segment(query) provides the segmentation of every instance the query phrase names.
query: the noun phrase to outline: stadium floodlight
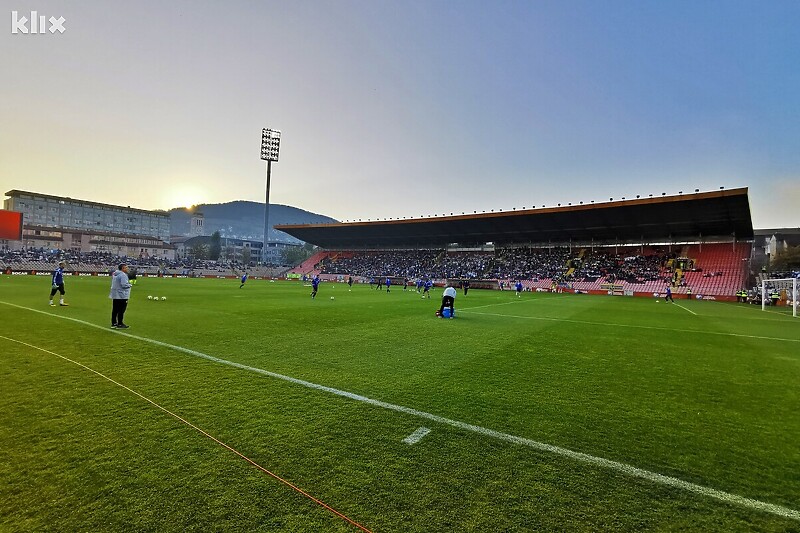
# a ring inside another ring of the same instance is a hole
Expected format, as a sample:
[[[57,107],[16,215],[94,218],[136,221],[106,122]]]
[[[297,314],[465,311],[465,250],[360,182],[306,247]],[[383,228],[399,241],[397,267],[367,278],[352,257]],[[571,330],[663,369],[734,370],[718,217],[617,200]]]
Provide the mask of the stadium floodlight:
[[[264,217],[264,224],[263,241],[261,259],[262,264],[266,264],[266,256],[269,228],[269,199],[271,171],[271,162],[278,162],[281,132],[277,130],[262,128],[261,159],[267,161],[266,178],[266,193]]]
[[[273,130],[265,128],[262,131],[261,160],[270,161],[278,162],[281,132],[277,130]]]

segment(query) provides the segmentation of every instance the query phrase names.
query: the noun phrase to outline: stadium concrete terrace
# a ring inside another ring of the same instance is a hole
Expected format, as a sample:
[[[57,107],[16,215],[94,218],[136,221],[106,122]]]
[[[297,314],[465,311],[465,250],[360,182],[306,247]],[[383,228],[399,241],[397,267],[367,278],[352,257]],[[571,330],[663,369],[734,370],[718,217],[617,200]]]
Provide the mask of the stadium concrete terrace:
[[[278,225],[274,228],[328,250],[422,248],[445,248],[454,244],[466,247],[492,243],[496,245],[539,245],[562,244],[604,246],[662,243],[752,241],[754,237],[747,187],[728,190],[619,200],[605,202],[485,213],[437,215],[432,217],[323,224]]]

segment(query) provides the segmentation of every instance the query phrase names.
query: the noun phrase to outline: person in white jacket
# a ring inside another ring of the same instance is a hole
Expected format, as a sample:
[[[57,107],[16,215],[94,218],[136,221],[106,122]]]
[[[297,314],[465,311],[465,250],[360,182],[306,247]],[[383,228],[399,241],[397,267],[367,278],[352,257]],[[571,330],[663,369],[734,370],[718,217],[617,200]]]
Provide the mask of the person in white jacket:
[[[112,300],[112,305],[111,328],[126,329],[130,327],[124,323],[123,319],[127,306],[130,295],[131,285],[127,274],[128,270],[128,266],[124,263],[119,265],[118,270],[112,274],[111,292],[109,296]]]
[[[439,317],[442,318],[445,307],[449,307],[450,311],[450,318],[454,317],[454,302],[457,292],[455,288],[448,285],[443,292],[442,303],[439,312]]]

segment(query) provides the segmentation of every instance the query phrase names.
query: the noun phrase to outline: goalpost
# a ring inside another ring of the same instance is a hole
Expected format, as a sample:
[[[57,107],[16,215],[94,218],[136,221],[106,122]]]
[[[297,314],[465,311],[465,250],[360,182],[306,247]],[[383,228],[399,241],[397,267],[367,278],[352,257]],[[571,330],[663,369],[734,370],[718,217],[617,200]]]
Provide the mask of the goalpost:
[[[770,292],[777,291],[781,294],[781,298],[786,300],[787,305],[791,305],[792,309],[792,316],[797,318],[798,304],[798,278],[783,278],[781,279],[763,279],[761,286],[761,300],[762,310],[764,310],[769,296],[766,287],[770,287]]]

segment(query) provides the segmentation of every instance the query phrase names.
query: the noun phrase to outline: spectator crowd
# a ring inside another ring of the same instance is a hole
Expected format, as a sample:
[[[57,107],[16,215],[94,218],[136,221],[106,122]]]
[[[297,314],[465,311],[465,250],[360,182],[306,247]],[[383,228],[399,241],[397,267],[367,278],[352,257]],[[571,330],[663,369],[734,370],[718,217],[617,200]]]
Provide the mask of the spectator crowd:
[[[8,267],[14,270],[39,270],[52,269],[54,265],[61,261],[67,263],[67,270],[93,272],[113,271],[120,263],[126,263],[133,271],[155,275],[205,275],[217,273],[238,275],[241,271],[248,270],[255,275],[259,275],[252,266],[246,266],[236,262],[192,259],[188,258],[173,260],[151,256],[133,257],[121,256],[107,252],[80,252],[68,250],[51,250],[39,248],[20,250],[0,249],[0,268],[5,271]]]
[[[330,274],[361,276],[366,278],[393,277],[414,279],[533,280],[547,279],[567,283],[573,281],[595,281],[603,277],[606,281],[626,281],[630,283],[639,283],[662,280],[669,283],[671,275],[666,269],[666,263],[674,254],[656,252],[646,255],[621,255],[608,250],[572,250],[558,247],[541,249],[522,247],[518,248],[499,248],[493,252],[447,252],[443,250],[411,250],[348,252],[333,253],[316,266],[322,274]]]

